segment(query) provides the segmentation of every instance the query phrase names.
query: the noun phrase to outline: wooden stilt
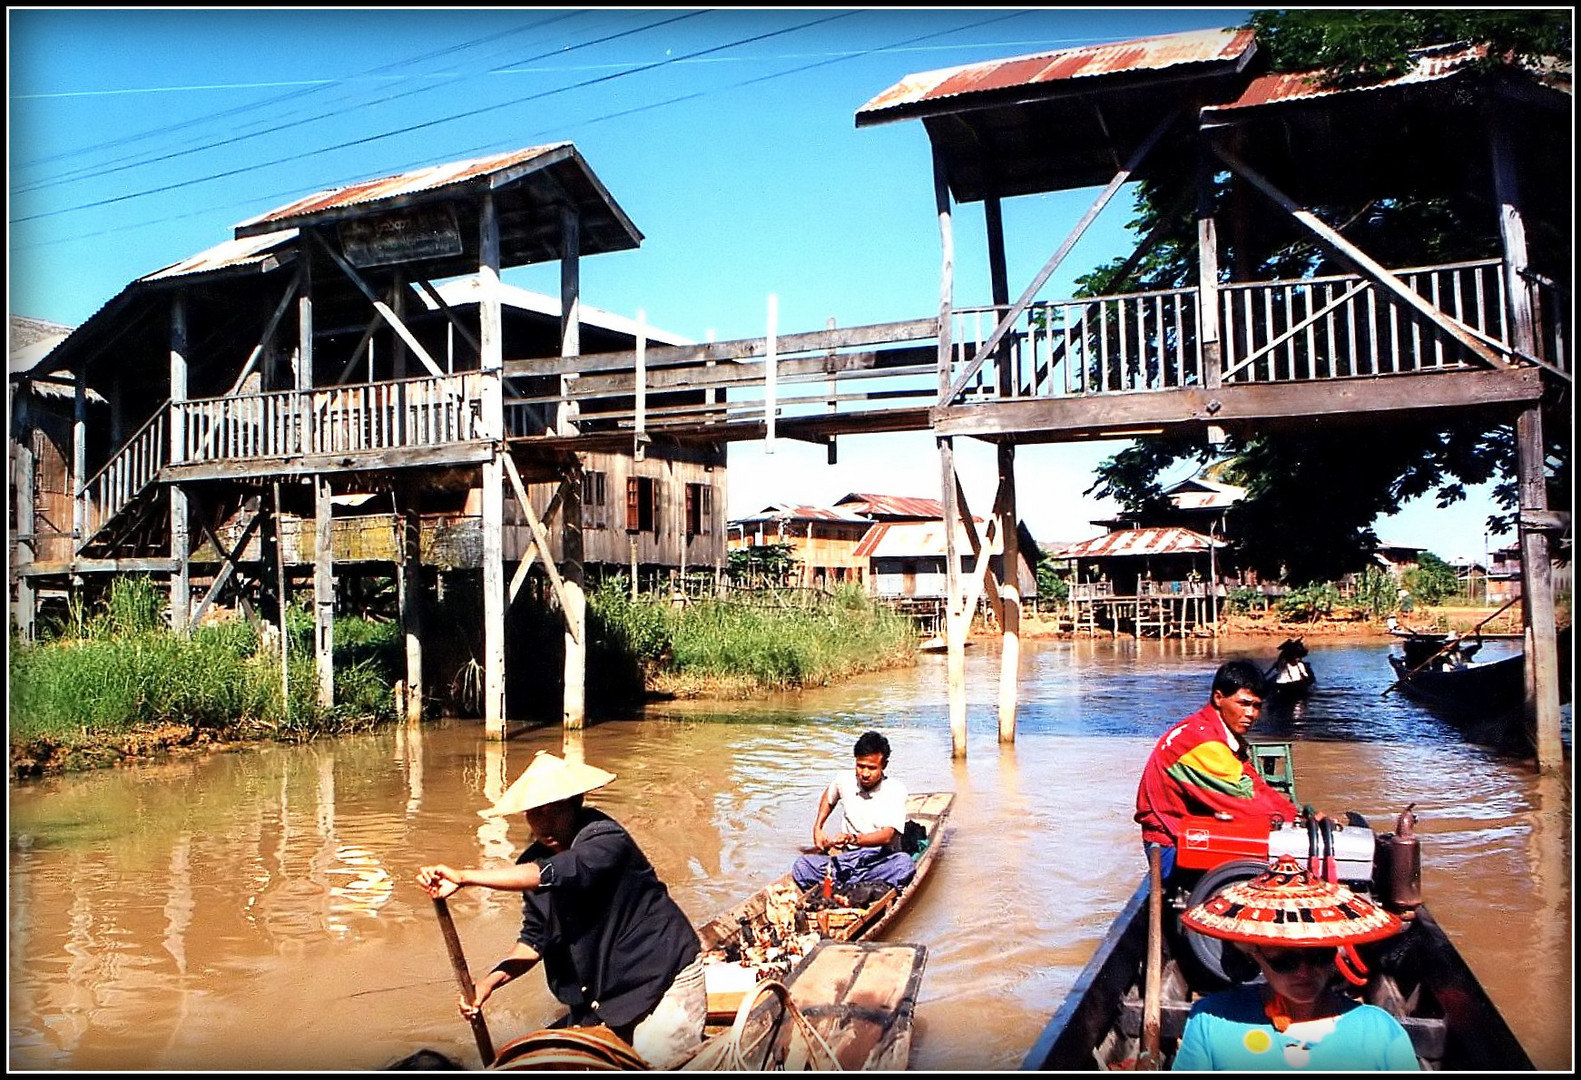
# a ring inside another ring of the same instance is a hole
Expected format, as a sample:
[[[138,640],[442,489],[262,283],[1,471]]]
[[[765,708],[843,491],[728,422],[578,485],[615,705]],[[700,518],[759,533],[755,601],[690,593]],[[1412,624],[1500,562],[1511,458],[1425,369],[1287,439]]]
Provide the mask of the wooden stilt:
[[[328,477],[316,474],[312,479],[314,491],[315,517],[314,571],[315,665],[319,706],[326,709],[334,705],[333,632],[335,598],[333,566],[332,492]]]
[[[484,634],[484,716],[487,738],[505,738],[505,584],[503,566],[503,448],[499,448],[481,466],[482,570]],[[483,377],[481,426],[486,436],[500,441],[503,436],[503,353],[501,304],[499,288],[500,254],[499,220],[493,194],[484,193],[480,207],[479,307],[480,327],[480,369]]]
[[[422,636],[425,593],[421,556],[421,526],[415,502],[410,502],[399,511],[400,546],[397,578],[398,608],[405,646],[405,693],[404,710],[407,721],[413,723],[421,721],[425,692],[423,673],[423,653]]]
[[[191,542],[188,493],[180,484],[171,484],[169,491],[169,528],[170,550],[173,566],[169,581],[169,617],[172,630],[183,634],[188,632],[192,607],[190,573]],[[187,322],[184,296],[178,292],[173,299],[171,317],[170,372],[172,400],[185,400],[187,391]],[[177,437],[173,429],[172,438]]]

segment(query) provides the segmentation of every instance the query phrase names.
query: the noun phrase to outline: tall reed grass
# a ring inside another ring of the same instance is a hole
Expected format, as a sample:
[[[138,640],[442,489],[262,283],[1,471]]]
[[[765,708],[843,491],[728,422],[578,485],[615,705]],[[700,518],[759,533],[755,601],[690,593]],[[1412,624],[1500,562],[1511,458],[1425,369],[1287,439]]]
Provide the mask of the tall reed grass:
[[[335,621],[336,701],[329,709],[318,705],[312,646],[312,616],[297,609],[288,613],[288,708],[283,698],[278,647],[266,648],[249,624],[239,621],[200,627],[185,636],[169,631],[158,589],[145,577],[125,577],[114,582],[103,606],[89,612],[76,605],[46,641],[29,645],[13,641],[8,660],[10,741],[48,739],[67,742],[116,736],[164,724],[179,724],[216,733],[295,739],[368,727],[393,715],[392,687],[401,645],[396,626],[349,618]]]
[[[663,599],[643,595],[633,600],[618,578],[594,591],[590,605],[607,641],[616,644],[646,670],[652,688],[688,696],[705,693],[745,696],[771,690],[825,685],[857,673],[915,663],[916,637],[912,622],[849,586],[817,602],[767,606],[760,600],[702,599],[678,607]]]

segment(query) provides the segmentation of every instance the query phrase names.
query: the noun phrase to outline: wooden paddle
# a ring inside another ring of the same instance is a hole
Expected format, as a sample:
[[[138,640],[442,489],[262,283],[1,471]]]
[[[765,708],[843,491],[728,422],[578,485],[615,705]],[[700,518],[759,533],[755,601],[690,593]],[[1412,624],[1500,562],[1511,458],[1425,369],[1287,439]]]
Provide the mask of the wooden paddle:
[[[1159,848],[1155,845],[1148,848],[1149,896],[1149,918],[1141,1042],[1141,1048],[1135,1069],[1155,1071],[1163,1067],[1160,1050],[1161,1011],[1163,886]]]
[[[1482,620],[1464,636],[1453,636],[1437,651],[1394,682],[1381,693],[1380,697],[1386,696],[1414,675],[1423,670],[1440,656],[1461,644],[1468,637],[1476,635],[1481,628],[1520,599],[1518,595],[1509,600],[1493,613]],[[1413,630],[1412,633],[1420,633]]]
[[[445,898],[433,897],[433,902],[452,965],[459,986],[468,1003],[476,999],[476,992],[456,929]],[[469,1020],[485,1068],[494,1063],[495,1054],[485,1020],[481,1010]]]

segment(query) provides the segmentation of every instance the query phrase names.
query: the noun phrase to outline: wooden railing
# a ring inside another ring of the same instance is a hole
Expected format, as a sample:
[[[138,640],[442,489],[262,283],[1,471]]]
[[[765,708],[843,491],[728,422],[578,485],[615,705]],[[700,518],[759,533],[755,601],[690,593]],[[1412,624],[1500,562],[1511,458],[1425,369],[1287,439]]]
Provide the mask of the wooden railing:
[[[86,533],[78,539],[77,550],[152,484],[166,461],[168,446],[166,434],[167,411],[162,405],[103,467],[87,480],[76,496],[87,500]]]
[[[177,462],[342,454],[355,452],[403,449],[484,439],[480,423],[482,375],[474,371],[460,374],[327,388],[309,392],[283,391],[172,403],[181,437]]]
[[[1226,384],[1288,383],[1486,367],[1454,334],[1427,319],[1400,296],[1357,274],[1284,282],[1233,283],[1219,287],[1221,381]],[[1204,384],[1199,290],[1185,289],[1031,303],[994,357],[982,366],[955,399],[956,405],[1005,398],[1053,398],[1153,391]],[[1566,374],[1565,297],[1549,282],[1533,279],[1529,285],[1538,313],[1537,358],[1520,356],[1511,341],[1503,264],[1495,259],[1393,271],[1410,290],[1457,323],[1463,334],[1517,365],[1533,359]],[[996,308],[956,308],[952,324],[952,375],[964,371],[996,324]]]

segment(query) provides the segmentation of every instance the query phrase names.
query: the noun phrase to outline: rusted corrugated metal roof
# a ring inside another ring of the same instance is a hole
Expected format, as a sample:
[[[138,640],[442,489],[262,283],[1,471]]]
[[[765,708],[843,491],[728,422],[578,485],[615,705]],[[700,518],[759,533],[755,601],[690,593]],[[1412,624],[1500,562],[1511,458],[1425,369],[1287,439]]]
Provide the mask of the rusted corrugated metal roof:
[[[1210,547],[1225,548],[1225,543],[1188,529],[1177,527],[1152,528],[1118,530],[1102,536],[1060,548],[1051,555],[1056,558],[1081,558],[1154,556],[1208,551]]]
[[[827,521],[847,523],[864,523],[868,520],[856,514],[829,507],[810,506],[787,504],[772,504],[756,514],[733,520],[731,524],[748,523],[764,521]]]
[[[298,230],[290,229],[239,239],[229,239],[213,247],[137,279],[142,284],[219,270],[235,269],[249,265],[263,265],[288,243],[294,241]]]
[[[901,558],[938,557],[947,555],[945,525],[941,521],[891,522],[875,524],[853,551],[857,558]],[[965,529],[962,525],[957,532],[957,549],[965,554],[970,552],[969,540]],[[987,541],[990,554],[1002,553],[1002,546],[991,539]]]
[[[1333,88],[1320,85],[1321,71],[1267,74],[1252,80],[1235,101],[1203,109],[1204,116],[1283,102],[1305,100],[1347,93],[1363,93],[1441,80],[1454,74],[1487,55],[1486,46],[1457,44],[1434,47],[1413,52],[1414,62],[1411,70],[1397,77],[1360,86]]]
[[[889,517],[934,519],[943,520],[943,507],[940,501],[926,498],[857,493],[850,493],[836,501],[835,505],[871,517]]]
[[[346,208],[415,194],[488,176],[569,146],[570,142],[557,142],[456,162],[428,166],[403,173],[318,192],[238,225],[237,230],[252,229],[270,222],[288,220],[332,209]]]
[[[1256,50],[1253,31],[1214,28],[1048,52],[977,63],[910,75],[870,100],[856,112],[858,124],[883,118],[885,112],[968,95],[1031,86],[1047,85],[1096,76],[1161,70],[1190,64],[1243,63]]]

